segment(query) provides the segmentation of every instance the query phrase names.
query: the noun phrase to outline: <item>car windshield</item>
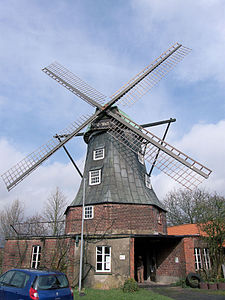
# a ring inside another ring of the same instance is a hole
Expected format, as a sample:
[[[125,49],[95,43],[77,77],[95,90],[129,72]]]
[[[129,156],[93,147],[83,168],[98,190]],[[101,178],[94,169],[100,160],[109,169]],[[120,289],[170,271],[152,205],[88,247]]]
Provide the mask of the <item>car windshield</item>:
[[[57,289],[62,288],[67,288],[69,285],[67,278],[64,274],[60,274],[56,275],[52,274],[54,275],[42,275],[38,276],[35,285],[36,289],[39,290]]]

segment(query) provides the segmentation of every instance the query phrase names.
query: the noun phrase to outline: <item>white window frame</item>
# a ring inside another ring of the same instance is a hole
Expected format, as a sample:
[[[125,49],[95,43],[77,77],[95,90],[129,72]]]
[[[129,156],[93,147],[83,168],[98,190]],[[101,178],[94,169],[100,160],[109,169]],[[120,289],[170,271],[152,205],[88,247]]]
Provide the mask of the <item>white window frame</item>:
[[[203,254],[205,269],[207,270],[211,269],[211,262],[209,253],[209,249],[207,248],[203,248]]]
[[[32,269],[36,269],[38,268],[40,264],[41,254],[41,246],[37,245],[34,245],[32,248],[31,266]]]
[[[93,219],[94,215],[94,207],[92,206],[85,206],[84,209],[84,219]]]
[[[96,185],[101,183],[101,169],[97,169],[99,170],[93,170],[89,171],[89,185]]]
[[[105,150],[104,147],[100,147],[102,148],[98,148],[93,151],[93,160],[99,160],[103,159],[105,154]]]
[[[195,262],[195,269],[196,271],[202,269],[202,262],[201,253],[201,249],[199,248],[194,248]]]
[[[111,272],[111,247],[109,246],[96,246],[96,272]],[[106,250],[110,250],[108,251],[106,253]],[[110,253],[107,253],[108,252]]]
[[[145,174],[145,184],[147,188],[152,189],[152,184],[151,183],[150,176],[147,174]]]

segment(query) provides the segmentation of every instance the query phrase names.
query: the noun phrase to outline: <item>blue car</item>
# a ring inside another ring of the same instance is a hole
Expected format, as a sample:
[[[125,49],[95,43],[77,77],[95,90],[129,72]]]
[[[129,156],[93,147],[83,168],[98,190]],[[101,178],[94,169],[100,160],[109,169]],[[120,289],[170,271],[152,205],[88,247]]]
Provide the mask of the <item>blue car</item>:
[[[73,294],[72,290],[69,286],[68,280],[65,274],[61,272],[53,271],[45,271],[29,269],[12,269],[0,276],[0,300],[26,300],[30,299],[41,300],[73,300]]]

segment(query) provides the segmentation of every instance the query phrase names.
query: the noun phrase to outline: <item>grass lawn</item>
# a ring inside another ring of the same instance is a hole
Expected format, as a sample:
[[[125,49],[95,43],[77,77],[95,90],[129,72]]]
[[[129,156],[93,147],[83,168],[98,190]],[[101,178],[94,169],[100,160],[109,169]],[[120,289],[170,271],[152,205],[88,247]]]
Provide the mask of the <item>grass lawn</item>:
[[[107,300],[158,300],[170,300],[172,299],[165,296],[162,296],[153,292],[149,290],[140,289],[139,291],[132,293],[124,293],[121,289],[101,290],[89,289],[85,289],[85,296],[79,296],[78,290],[76,288],[74,294],[74,298],[75,300],[79,299],[90,300],[100,300],[98,299]]]

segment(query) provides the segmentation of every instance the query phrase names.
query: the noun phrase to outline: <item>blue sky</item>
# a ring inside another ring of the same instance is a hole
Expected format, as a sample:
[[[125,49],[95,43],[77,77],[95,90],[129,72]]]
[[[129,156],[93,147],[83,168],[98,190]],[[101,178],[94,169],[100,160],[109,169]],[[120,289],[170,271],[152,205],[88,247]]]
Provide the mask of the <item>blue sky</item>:
[[[223,0],[166,0],[113,0],[66,0],[45,1],[25,0],[0,0],[0,59],[1,63],[0,74],[0,170],[1,174],[31,152],[46,142],[55,134],[82,115],[93,111],[92,107],[70,93],[43,73],[41,69],[54,61],[58,61],[96,89],[108,96],[112,94],[137,73],[177,41],[192,49],[191,53],[178,65],[149,93],[130,108],[121,108],[136,121],[140,123],[152,122],[173,117],[177,119],[176,123],[172,124],[167,141],[213,170],[212,177],[201,185],[208,190],[215,191],[225,195],[225,171],[223,166],[225,154],[225,71],[225,4]],[[17,198],[26,203],[28,213],[32,213],[35,209],[42,209],[45,201],[55,187],[59,186],[67,196],[68,202],[72,202],[81,181],[61,149],[60,151],[11,191],[7,192],[3,182],[0,182],[0,203],[2,207]],[[151,181],[160,199],[176,185],[165,175],[156,172]],[[68,144],[68,148],[81,168],[84,162],[86,147],[81,138],[76,138]],[[162,136],[164,127],[155,129],[156,134]]]

